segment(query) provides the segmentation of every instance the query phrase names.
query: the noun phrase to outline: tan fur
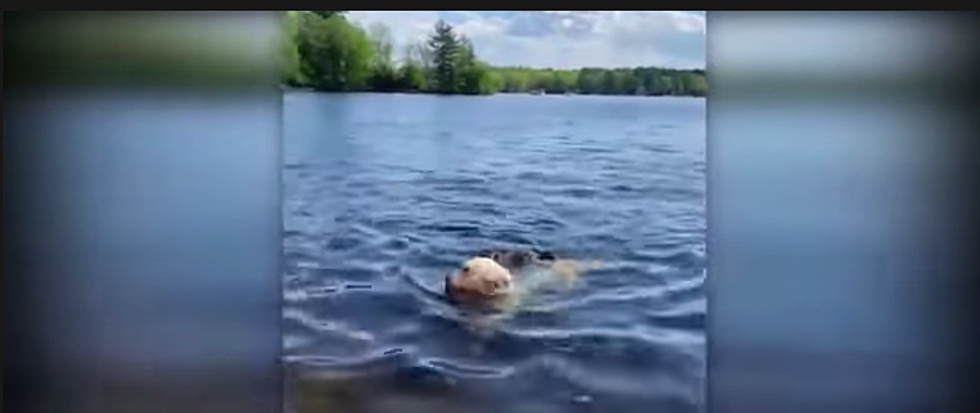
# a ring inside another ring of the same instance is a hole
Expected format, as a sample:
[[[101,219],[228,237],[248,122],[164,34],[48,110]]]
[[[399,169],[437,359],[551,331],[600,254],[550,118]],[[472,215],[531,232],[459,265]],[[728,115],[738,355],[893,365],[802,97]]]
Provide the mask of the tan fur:
[[[594,261],[587,263],[565,259],[559,259],[554,261],[551,266],[552,270],[559,274],[565,282],[569,284],[573,282],[579,273],[590,270],[598,269],[602,267],[600,261]]]
[[[479,296],[490,297],[502,296],[510,293],[513,279],[510,272],[491,258],[477,257],[467,261],[450,279],[450,288],[456,292]]]

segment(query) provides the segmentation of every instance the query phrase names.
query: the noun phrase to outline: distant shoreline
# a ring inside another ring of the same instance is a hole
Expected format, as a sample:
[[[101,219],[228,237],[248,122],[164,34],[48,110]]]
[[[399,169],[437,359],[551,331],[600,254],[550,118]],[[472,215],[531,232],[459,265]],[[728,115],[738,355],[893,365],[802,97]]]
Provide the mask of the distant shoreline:
[[[369,31],[347,20],[344,11],[300,11],[287,13],[284,18],[281,54],[280,82],[290,85],[311,87],[324,91],[358,91],[422,93],[432,94],[487,95],[498,93],[527,93],[532,95],[563,94],[642,96],[703,96],[709,93],[705,69],[681,69],[651,66],[643,67],[584,67],[576,69],[535,68],[522,66],[494,66],[479,59],[474,45],[465,34],[456,32],[451,25],[442,20],[437,21],[426,39],[407,45],[400,60],[393,53],[394,44],[389,30],[383,25],[372,26]]]
[[[315,88],[307,86],[300,86],[280,85],[280,90],[285,91],[300,91],[321,93],[328,94],[352,94],[356,93],[375,94],[395,94],[418,95],[447,96],[482,96],[484,97],[498,95],[516,95],[539,96],[616,96],[639,97],[675,97],[698,98],[707,98],[707,95],[684,94],[607,94],[585,93],[546,93],[536,94],[528,92],[496,92],[489,94],[446,93],[412,90],[351,90],[347,91],[325,90],[319,90]]]

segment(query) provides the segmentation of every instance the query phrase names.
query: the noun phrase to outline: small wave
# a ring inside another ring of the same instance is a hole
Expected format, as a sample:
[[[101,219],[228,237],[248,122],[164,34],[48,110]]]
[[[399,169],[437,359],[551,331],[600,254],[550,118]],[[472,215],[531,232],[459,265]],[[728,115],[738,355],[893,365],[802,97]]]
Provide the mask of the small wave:
[[[579,328],[574,330],[560,329],[538,329],[516,330],[505,330],[506,334],[514,338],[531,341],[536,343],[551,342],[568,346],[577,346],[584,349],[595,350],[601,350],[601,343],[614,343],[618,346],[646,347],[655,345],[662,342],[640,330],[628,330],[608,328]]]
[[[597,190],[590,188],[570,188],[568,189],[564,189],[560,191],[561,194],[575,198],[594,198],[598,194]]]
[[[440,282],[439,287],[430,286],[419,281],[414,277],[408,274],[402,274],[402,279],[411,287],[413,287],[414,291],[421,293],[430,298],[437,298],[442,299],[444,297],[441,291],[441,279]]]
[[[533,247],[535,244],[531,238],[512,231],[495,231],[489,238],[493,240],[501,242],[507,245],[510,245],[516,248],[527,247]]]
[[[414,357],[409,349],[392,352],[387,349],[367,353],[363,355],[354,357],[334,357],[315,354],[304,354],[288,355],[284,357],[284,362],[305,365],[310,365],[327,369],[319,371],[326,373],[368,373],[380,370],[396,370],[399,366],[410,364]]]
[[[480,227],[476,225],[464,224],[428,224],[420,226],[419,230],[452,233],[480,233]]]
[[[358,265],[352,261],[342,266],[318,267],[314,269],[316,276],[322,279],[335,280],[344,282],[353,280],[370,281],[376,280],[379,276],[381,272],[378,268],[371,266]]]
[[[611,148],[602,147],[596,146],[580,146],[573,148],[574,152],[593,154],[608,153],[616,153],[617,151]]]
[[[656,153],[669,154],[676,154],[680,152],[675,149],[665,145],[647,145],[642,147],[644,149],[650,152]]]
[[[338,293],[338,288],[331,286],[321,286],[319,287],[304,287],[295,289],[285,290],[283,296],[285,301],[290,302],[301,302],[324,297]]]
[[[487,179],[483,177],[477,177],[455,176],[450,177],[440,176],[434,176],[430,174],[427,174],[417,178],[418,179],[413,183],[416,185],[420,184],[427,185],[479,185],[488,183]]]
[[[443,359],[431,359],[423,363],[435,368],[444,373],[455,376],[471,378],[504,378],[510,375],[515,370],[512,368],[497,369],[488,367],[467,365],[452,361]]]
[[[339,235],[330,238],[326,244],[327,250],[342,251],[350,250],[363,244],[363,240],[357,237],[340,235]]]
[[[588,401],[597,403],[602,402],[604,397],[613,396],[620,400],[625,398],[634,400],[631,407],[625,407],[625,411],[698,411],[700,397],[692,383],[683,381],[663,369],[650,369],[629,372],[604,368],[597,368],[556,356],[546,356],[529,361],[521,365],[518,374],[527,375],[545,375],[568,381],[583,394],[594,394],[598,396],[589,396]]]
[[[688,299],[676,300],[676,295],[668,308],[650,308],[645,311],[645,318],[654,325],[662,327],[699,332],[704,331],[707,319],[705,301],[703,297],[699,299]],[[699,292],[698,295],[703,295],[703,292]]]
[[[611,191],[618,192],[634,192],[638,190],[638,189],[632,186],[624,184],[618,184],[614,185],[609,188]]]
[[[318,332],[335,334],[351,340],[370,342],[374,340],[374,335],[367,331],[353,328],[342,322],[330,320],[319,319],[307,312],[298,309],[288,308],[283,311],[283,319],[295,322],[310,329]]]
[[[310,337],[290,334],[283,335],[283,348],[286,350],[292,350],[303,346],[313,341]]]
[[[517,221],[520,223],[536,230],[554,230],[562,228],[567,225],[561,221],[555,219],[544,217],[534,217],[532,218],[527,218]]]

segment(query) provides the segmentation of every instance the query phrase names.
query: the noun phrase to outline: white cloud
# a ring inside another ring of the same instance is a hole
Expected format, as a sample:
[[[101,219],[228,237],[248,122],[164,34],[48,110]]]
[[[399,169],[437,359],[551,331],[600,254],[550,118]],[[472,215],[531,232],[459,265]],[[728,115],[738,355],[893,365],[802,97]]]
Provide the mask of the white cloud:
[[[671,11],[649,12],[529,11],[507,12],[364,12],[353,11],[347,14],[350,19],[366,27],[378,22],[388,25],[399,52],[407,44],[423,41],[439,18],[443,18],[472,40],[480,58],[494,65],[515,65],[570,68],[591,66],[608,67],[627,66],[704,67],[705,21],[703,14]]]

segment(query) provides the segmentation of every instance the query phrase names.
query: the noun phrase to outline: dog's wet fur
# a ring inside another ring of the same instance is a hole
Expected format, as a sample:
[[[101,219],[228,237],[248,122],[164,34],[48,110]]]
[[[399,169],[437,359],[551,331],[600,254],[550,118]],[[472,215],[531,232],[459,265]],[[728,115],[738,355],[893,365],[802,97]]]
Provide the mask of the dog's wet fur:
[[[534,264],[549,264],[554,262],[556,258],[554,254],[549,252],[536,250],[481,250],[475,254],[472,258],[482,257],[491,259],[506,269],[512,274],[518,273],[522,270]],[[451,280],[452,274],[447,274],[445,278],[445,293],[446,297],[457,301],[461,300],[470,301],[475,297],[466,297],[464,292],[451,289]]]
[[[529,265],[536,263],[553,263],[556,259],[555,255],[551,252],[531,249],[533,250],[484,250],[477,253],[476,256],[490,258],[506,268],[512,272],[518,271]]]
[[[538,289],[555,281],[564,281],[566,287],[571,286],[581,271],[598,267],[598,262],[586,266],[575,260],[558,258],[555,253],[535,249],[521,250],[511,250],[497,249],[480,251],[470,258],[489,258],[511,273],[515,287],[506,294],[496,295],[489,295],[452,288],[452,280],[455,273],[447,274],[445,278],[444,295],[451,303],[472,309],[496,311],[514,311],[527,295]]]

